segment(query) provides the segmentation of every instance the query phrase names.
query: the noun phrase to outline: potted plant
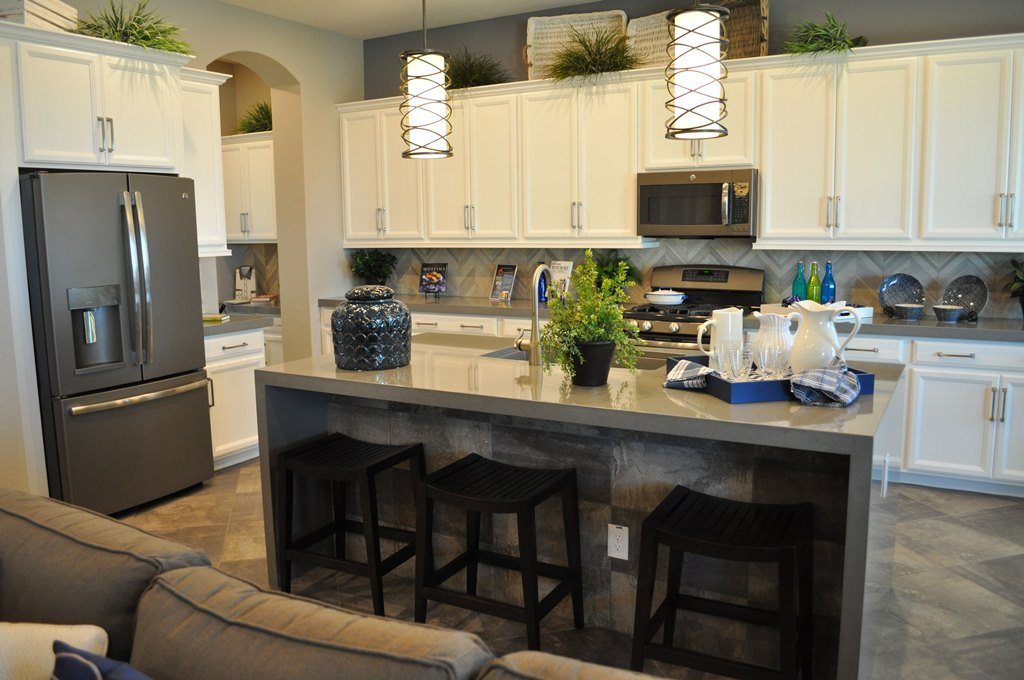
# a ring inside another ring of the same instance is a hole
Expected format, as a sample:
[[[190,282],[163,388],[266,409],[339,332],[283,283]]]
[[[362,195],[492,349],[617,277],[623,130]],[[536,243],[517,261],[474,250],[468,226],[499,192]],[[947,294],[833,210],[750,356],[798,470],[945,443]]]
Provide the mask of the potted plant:
[[[624,263],[626,267],[626,280],[623,287],[633,286],[636,285],[640,278],[640,272],[630,260],[624,256],[620,255],[619,251],[613,249],[604,252],[595,257],[595,261],[598,271],[597,285],[600,287],[606,278],[614,278],[619,267]]]
[[[605,384],[614,358],[621,366],[634,370],[640,353],[638,345],[634,341],[638,332],[623,316],[622,305],[629,299],[625,289],[632,284],[628,277],[628,267],[623,261],[618,264],[613,274],[598,283],[599,269],[589,248],[583,263],[571,273],[571,292],[566,293],[555,288],[551,289],[549,303],[550,320],[541,333],[541,346],[545,369],[557,363],[577,386],[600,386]]]
[[[189,54],[191,47],[181,39],[181,28],[164,19],[149,8],[149,0],[143,0],[132,6],[127,6],[124,1],[109,0],[108,6],[85,19],[79,19],[77,25],[71,32],[94,37],[141,46],[148,48],[183,54]]]
[[[1009,293],[1011,298],[1017,298],[1021,306],[1023,316],[1024,314],[1024,261],[1011,259],[1012,273],[1012,278],[1006,285],[1004,290]]]
[[[579,85],[596,80],[600,74],[635,69],[640,66],[640,59],[630,44],[626,35],[612,29],[601,29],[586,33],[571,27],[570,37],[555,55],[553,60],[544,73],[545,77],[560,81],[565,81]]]
[[[380,250],[358,250],[350,253],[350,264],[353,275],[363,279],[366,284],[385,285],[387,280],[394,271],[397,263],[397,258],[393,253]]]

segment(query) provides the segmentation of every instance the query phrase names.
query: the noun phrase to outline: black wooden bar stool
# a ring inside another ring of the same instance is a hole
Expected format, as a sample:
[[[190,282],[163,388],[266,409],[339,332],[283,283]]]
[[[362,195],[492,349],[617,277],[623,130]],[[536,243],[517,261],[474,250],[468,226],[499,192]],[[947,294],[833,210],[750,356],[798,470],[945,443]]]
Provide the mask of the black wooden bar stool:
[[[477,454],[470,454],[416,482],[417,526],[417,548],[415,598],[415,621],[425,623],[427,600],[433,600],[527,624],[528,647],[532,650],[540,649],[540,620],[568,595],[572,598],[574,624],[578,629],[584,626],[577,478],[575,469],[539,469],[519,467],[486,459]],[[467,550],[440,568],[435,568],[433,550],[434,501],[465,509],[467,517]],[[535,509],[540,503],[557,495],[561,495],[568,567],[538,561]],[[477,595],[477,571],[479,562],[522,572],[523,607]],[[520,551],[518,558],[479,548],[481,513],[516,513]],[[464,568],[468,592],[464,593],[441,586]],[[538,576],[556,579],[559,584],[541,600],[538,595]]]
[[[812,504],[768,505],[725,500],[677,486],[643,522],[633,639],[632,668],[641,671],[646,657],[720,675],[748,679],[774,678],[795,679],[801,674],[805,680],[812,678],[812,581]],[[684,552],[733,561],[778,563],[779,603],[777,612],[679,593]],[[676,617],[679,609],[779,628],[780,668],[768,668],[678,648],[673,645]],[[659,546],[668,546],[669,558],[666,598],[651,616]],[[658,629],[663,624],[663,641],[660,645],[652,641]]]
[[[276,520],[277,542],[276,556],[282,591],[291,592],[291,562],[299,561],[327,568],[369,577],[374,614],[385,615],[382,582],[382,577],[415,555],[415,534],[411,531],[379,525],[376,475],[406,460],[410,461],[413,480],[421,479],[424,469],[424,453],[422,444],[384,445],[360,441],[341,434],[331,435],[280,455],[275,479],[276,495],[280,502]],[[294,478],[296,474],[330,482],[333,496],[333,521],[299,538],[293,538],[293,522]],[[366,563],[346,559],[345,536],[347,531],[363,533],[367,558]],[[357,482],[363,521],[348,520],[346,516],[346,482]],[[407,544],[385,559],[381,559],[380,541],[381,537]],[[329,537],[333,537],[335,556],[330,557],[307,549]]]

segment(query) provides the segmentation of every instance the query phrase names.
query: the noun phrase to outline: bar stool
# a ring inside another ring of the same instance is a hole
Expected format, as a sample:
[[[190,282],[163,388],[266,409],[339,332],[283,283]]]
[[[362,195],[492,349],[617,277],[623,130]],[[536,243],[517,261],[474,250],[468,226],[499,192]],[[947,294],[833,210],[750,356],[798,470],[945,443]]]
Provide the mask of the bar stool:
[[[277,543],[276,555],[282,591],[291,592],[291,562],[299,561],[326,568],[369,577],[374,614],[385,616],[382,577],[415,555],[415,532],[379,525],[376,474],[409,460],[414,481],[421,478],[424,470],[424,452],[422,444],[384,445],[360,441],[341,434],[332,434],[326,437],[284,453],[278,457],[275,495],[280,501],[276,519]],[[331,482],[334,520],[300,538],[293,538],[293,522],[294,478],[296,474]],[[350,531],[362,533],[365,540],[367,559],[365,563],[346,559],[345,534]],[[346,482],[357,482],[363,521],[351,521],[346,518]],[[407,544],[385,559],[381,559],[380,541],[381,537]],[[329,537],[333,537],[334,558],[307,549]]]
[[[417,526],[416,543],[415,621],[425,623],[427,601],[432,600],[520,622],[525,623],[529,650],[540,649],[540,622],[566,595],[571,595],[575,628],[584,626],[577,478],[575,469],[539,469],[519,467],[486,459],[477,454],[470,454],[416,482]],[[467,517],[467,550],[440,568],[435,568],[433,549],[433,519],[435,502],[463,508]],[[561,495],[568,567],[538,561],[535,507],[555,495]],[[520,607],[477,595],[477,572],[480,562],[521,572],[524,605]],[[479,548],[481,512],[494,513],[514,513],[517,517],[520,553],[518,558]],[[464,568],[468,591],[464,593],[441,586]],[[538,600],[538,576],[556,579],[559,584],[542,599]]]
[[[738,678],[798,678],[801,669],[804,680],[812,678],[812,582],[812,537],[813,507],[810,503],[795,505],[768,505],[725,500],[677,486],[643,522],[641,540],[631,668],[642,671],[646,657],[716,674]],[[774,562],[778,564],[779,610],[772,611],[679,593],[684,552],[727,560],[754,562]],[[780,669],[767,668],[678,648],[673,645],[676,617],[680,609],[777,628],[780,633]],[[669,557],[666,598],[651,616],[659,548],[662,544],[669,548]],[[662,644],[651,642],[660,625],[664,627]]]

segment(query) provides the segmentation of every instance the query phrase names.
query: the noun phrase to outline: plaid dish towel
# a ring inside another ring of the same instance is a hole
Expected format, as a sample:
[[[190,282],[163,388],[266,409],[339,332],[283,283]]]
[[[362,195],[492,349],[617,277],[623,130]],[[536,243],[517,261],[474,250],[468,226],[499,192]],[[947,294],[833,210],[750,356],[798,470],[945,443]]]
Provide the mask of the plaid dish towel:
[[[856,375],[847,369],[846,364],[837,362],[826,368],[806,370],[796,374],[791,378],[791,390],[795,397],[805,405],[823,406],[841,408],[853,403],[859,395],[860,386]]]
[[[675,389],[700,389],[706,387],[706,376],[714,371],[713,369],[691,361],[680,360],[668,374],[664,387]]]

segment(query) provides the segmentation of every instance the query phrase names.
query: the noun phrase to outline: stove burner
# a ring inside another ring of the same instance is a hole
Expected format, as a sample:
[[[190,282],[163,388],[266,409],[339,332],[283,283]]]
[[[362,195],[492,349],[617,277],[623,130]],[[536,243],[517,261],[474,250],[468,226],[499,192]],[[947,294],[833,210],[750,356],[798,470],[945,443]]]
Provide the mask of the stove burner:
[[[725,305],[699,304],[686,304],[670,306],[663,305],[641,304],[628,309],[626,313],[652,315],[667,318],[692,317],[697,318],[708,318],[714,310],[720,308]],[[742,307],[745,315],[751,313],[748,308]]]

